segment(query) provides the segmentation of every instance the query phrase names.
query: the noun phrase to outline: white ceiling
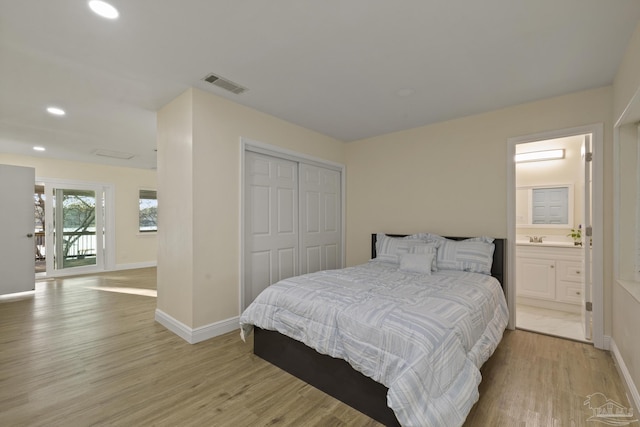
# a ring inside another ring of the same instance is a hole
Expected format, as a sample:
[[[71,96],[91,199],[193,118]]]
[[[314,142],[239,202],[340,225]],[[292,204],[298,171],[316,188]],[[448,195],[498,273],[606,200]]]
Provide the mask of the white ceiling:
[[[640,1],[634,0],[397,0],[271,0],[111,0],[120,12],[120,18],[112,22],[91,13],[85,0],[0,0],[0,152],[14,153],[145,168],[155,167],[155,111],[192,85],[346,142],[563,94],[611,84],[627,44],[640,17]],[[239,96],[201,82],[208,73],[215,73],[250,89]],[[94,155],[97,149],[136,154],[132,160],[118,160]],[[44,109],[53,103],[68,111],[65,117],[51,117]],[[32,151],[34,144],[48,148],[43,154]]]

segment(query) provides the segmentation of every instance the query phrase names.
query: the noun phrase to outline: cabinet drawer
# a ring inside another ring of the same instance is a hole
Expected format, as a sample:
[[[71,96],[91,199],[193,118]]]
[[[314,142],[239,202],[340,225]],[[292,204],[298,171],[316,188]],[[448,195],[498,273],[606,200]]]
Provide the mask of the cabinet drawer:
[[[557,266],[557,280],[573,282],[578,283],[583,283],[583,267],[582,262],[570,261],[559,260],[556,262]]]
[[[583,296],[583,289],[582,285],[571,281],[557,281],[556,286],[556,298],[558,301],[575,304],[581,304]]]

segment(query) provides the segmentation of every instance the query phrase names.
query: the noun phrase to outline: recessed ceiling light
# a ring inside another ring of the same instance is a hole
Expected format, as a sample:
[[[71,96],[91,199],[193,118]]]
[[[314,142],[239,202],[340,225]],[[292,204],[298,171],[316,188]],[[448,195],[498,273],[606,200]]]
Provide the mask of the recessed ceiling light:
[[[118,10],[110,4],[100,0],[91,0],[88,4],[92,11],[97,14],[105,18],[110,19],[114,19],[118,18],[119,14]]]
[[[110,157],[112,158],[128,160],[134,157],[135,157],[135,155],[131,153],[123,152],[108,150],[101,149],[97,149],[93,151],[93,154],[104,157]]]
[[[66,114],[64,110],[58,107],[50,106],[51,107],[47,107],[47,112],[48,112],[53,115],[62,116],[63,116]]]
[[[35,146],[34,145],[33,150],[38,151],[45,151],[45,148],[41,146]]]

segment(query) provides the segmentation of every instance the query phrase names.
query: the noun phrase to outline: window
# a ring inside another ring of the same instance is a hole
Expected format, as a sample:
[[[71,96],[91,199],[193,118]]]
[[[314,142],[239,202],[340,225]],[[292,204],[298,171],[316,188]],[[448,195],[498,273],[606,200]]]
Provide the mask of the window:
[[[568,213],[568,202],[569,196],[568,191],[568,187],[558,187],[554,188],[536,188],[532,189],[532,224],[569,224]]]
[[[526,228],[573,228],[574,220],[574,197],[573,184],[553,184],[555,185],[525,186],[516,188],[516,226]]]
[[[157,232],[157,190],[139,190],[139,232]]]

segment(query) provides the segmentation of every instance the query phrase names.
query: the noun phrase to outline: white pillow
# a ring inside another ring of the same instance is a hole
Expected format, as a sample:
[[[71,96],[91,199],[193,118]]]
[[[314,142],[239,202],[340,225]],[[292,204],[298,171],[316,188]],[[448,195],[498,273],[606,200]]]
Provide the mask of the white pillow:
[[[402,255],[400,259],[400,270],[410,272],[431,275],[431,265],[434,259],[435,254],[431,253],[408,253]]]
[[[404,254],[409,253],[411,248],[421,245],[425,245],[425,242],[421,240],[417,240],[389,237],[382,233],[378,233],[376,239],[376,260],[398,264],[400,263],[400,256]]]
[[[469,242],[476,241],[488,243],[493,243],[495,239],[490,237],[485,236],[481,236],[479,237],[469,238],[464,240],[464,241]]]
[[[428,254],[433,255],[432,259],[431,270],[433,271],[437,271],[437,250],[441,243],[439,242],[434,242],[430,243],[423,243],[410,248],[409,253],[412,254]]]
[[[428,242],[444,242],[442,241],[450,240],[445,237],[438,235],[430,233],[419,233],[422,239]],[[493,243],[494,239],[490,237],[484,236],[469,238],[459,241],[467,241],[465,242],[478,241],[488,243]]]
[[[429,233],[418,233],[414,234],[408,235],[402,238],[412,240],[420,240],[427,241],[429,238]]]
[[[490,275],[495,247],[494,243],[487,243],[479,238],[457,241],[447,239],[442,242],[437,252],[437,268],[444,270],[455,270],[475,272]]]

